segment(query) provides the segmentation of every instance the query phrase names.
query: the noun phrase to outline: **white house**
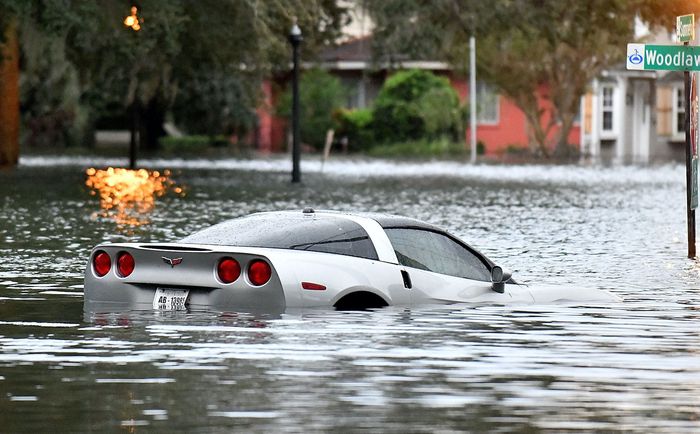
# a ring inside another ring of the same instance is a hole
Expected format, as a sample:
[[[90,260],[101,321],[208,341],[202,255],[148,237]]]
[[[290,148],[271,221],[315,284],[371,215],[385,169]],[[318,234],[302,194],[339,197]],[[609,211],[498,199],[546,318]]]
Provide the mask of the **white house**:
[[[622,63],[618,67],[607,70],[592,82],[589,92],[581,100],[581,153],[584,158],[607,162],[647,164],[660,161],[685,160],[685,107],[683,73],[674,71],[628,71]],[[676,44],[674,32],[661,31],[643,39],[648,43],[663,45]]]

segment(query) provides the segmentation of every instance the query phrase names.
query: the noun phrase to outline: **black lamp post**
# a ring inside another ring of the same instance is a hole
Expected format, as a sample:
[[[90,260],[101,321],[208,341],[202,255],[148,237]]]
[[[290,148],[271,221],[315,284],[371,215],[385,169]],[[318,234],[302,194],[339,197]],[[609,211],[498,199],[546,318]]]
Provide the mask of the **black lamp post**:
[[[299,136],[299,47],[303,39],[301,31],[295,21],[289,35],[289,40],[293,49],[293,65],[292,88],[292,161],[293,165],[292,170],[292,183],[297,183],[301,182],[301,171],[300,166],[301,150]]]
[[[137,153],[137,136],[139,128],[138,95],[134,94],[134,101],[132,102],[130,111],[131,116],[130,135],[129,158],[129,168],[132,170],[136,168]],[[142,19],[138,17],[138,6],[133,5],[130,10],[130,14],[124,19],[123,23],[126,27],[131,28],[134,32],[138,32],[141,28]]]

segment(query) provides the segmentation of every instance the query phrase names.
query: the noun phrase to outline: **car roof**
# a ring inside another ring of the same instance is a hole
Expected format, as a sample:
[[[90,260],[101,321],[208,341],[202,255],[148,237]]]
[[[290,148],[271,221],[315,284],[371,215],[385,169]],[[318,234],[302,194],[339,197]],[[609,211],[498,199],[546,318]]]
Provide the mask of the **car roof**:
[[[271,212],[272,214],[276,213],[281,214],[293,214],[304,213],[309,214],[313,213],[317,216],[321,217],[325,215],[334,216],[350,216],[366,218],[376,221],[382,228],[417,228],[430,230],[434,231],[445,232],[444,230],[438,227],[420,220],[412,218],[382,213],[366,212],[348,212],[332,210],[314,210],[309,208],[300,211],[295,210]]]
[[[477,254],[491,266],[494,266],[493,262],[482,254],[477,250],[443,229],[436,226],[417,219],[389,214],[366,212],[349,212],[329,210],[315,210],[311,208],[306,208],[302,210],[295,210],[262,212],[254,214],[264,214],[281,216],[286,215],[313,214],[316,218],[333,217],[344,217],[351,220],[366,219],[377,222],[382,229],[401,228],[407,228],[428,230],[444,234],[455,240]],[[363,225],[367,229],[367,225],[357,222]],[[389,249],[393,252],[393,247]]]

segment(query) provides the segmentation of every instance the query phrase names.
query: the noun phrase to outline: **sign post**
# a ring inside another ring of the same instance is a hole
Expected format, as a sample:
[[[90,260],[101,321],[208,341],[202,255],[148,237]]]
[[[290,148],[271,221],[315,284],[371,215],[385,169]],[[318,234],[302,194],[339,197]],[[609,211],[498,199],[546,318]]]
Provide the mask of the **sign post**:
[[[698,157],[695,149],[695,138],[691,132],[691,119],[695,119],[698,117],[692,114],[692,110],[697,108],[697,104],[693,104],[691,97],[693,84],[697,81],[693,79],[691,84],[690,72],[686,70],[684,73],[685,105],[686,109],[685,122],[686,168],[686,182],[687,190],[686,194],[687,204],[688,245],[688,258],[695,258],[696,254],[696,247],[695,242],[696,238],[695,209],[698,201],[697,194],[697,177]],[[695,72],[692,77],[695,78]],[[683,44],[687,45],[688,41]]]
[[[687,68],[684,72],[685,104],[686,109],[685,122],[686,159],[687,209],[688,243],[688,258],[696,258],[696,234],[695,211],[698,205],[698,160],[696,135],[697,125],[697,85],[696,74],[693,72],[693,79],[690,78],[690,72]],[[695,36],[694,14],[677,16],[676,31],[678,39],[687,48]]]
[[[652,45],[631,43],[627,45],[627,70],[667,70],[684,71],[685,108],[686,190],[686,197],[688,244],[688,258],[696,258],[696,234],[695,211],[698,206],[698,146],[700,142],[698,123],[698,92],[697,73],[693,72],[691,80],[691,71],[700,71],[700,47],[688,45],[695,37],[695,29],[694,14],[677,16],[676,29],[677,40],[684,45]]]

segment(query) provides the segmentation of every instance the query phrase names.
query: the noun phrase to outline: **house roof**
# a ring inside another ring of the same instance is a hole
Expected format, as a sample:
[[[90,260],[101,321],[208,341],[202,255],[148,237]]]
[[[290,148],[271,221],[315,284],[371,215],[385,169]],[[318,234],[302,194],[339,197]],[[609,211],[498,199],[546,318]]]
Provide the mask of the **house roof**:
[[[670,71],[659,78],[658,82],[661,83],[665,83],[682,82],[684,79],[684,72],[682,71]]]
[[[446,71],[452,69],[448,63],[442,61],[417,59],[415,60],[408,59],[404,60],[388,59],[377,60],[373,59],[372,46],[372,35],[368,35],[352,39],[335,46],[323,50],[320,55],[321,66],[325,69],[338,70],[356,70],[397,68],[412,69],[421,69],[437,71]]]
[[[355,38],[332,47],[327,48],[321,53],[320,57],[323,62],[354,61],[370,62],[372,59],[372,35],[366,35],[366,36]]]

